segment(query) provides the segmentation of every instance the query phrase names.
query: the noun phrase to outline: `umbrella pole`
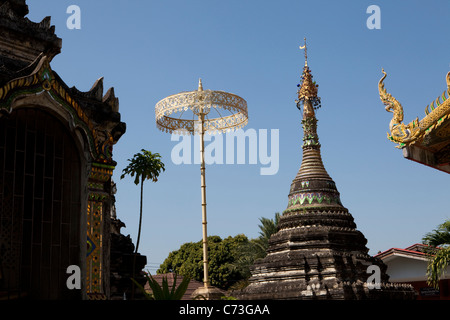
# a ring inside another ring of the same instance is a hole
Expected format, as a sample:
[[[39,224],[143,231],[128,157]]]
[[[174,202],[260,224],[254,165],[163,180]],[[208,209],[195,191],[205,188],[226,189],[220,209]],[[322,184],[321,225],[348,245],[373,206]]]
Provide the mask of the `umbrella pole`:
[[[208,288],[209,284],[208,269],[208,255],[207,232],[207,228],[206,205],[206,194],[205,171],[204,144],[204,117],[205,117],[204,113],[199,113],[200,131],[200,149],[201,171],[201,188],[202,210],[202,218],[203,240],[203,255],[204,277],[204,287]]]

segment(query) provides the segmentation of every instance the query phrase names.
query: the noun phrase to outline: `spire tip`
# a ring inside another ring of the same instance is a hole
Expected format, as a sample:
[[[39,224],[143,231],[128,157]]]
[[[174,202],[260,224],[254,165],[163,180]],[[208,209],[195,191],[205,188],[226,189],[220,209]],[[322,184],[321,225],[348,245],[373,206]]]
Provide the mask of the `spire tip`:
[[[304,45],[299,47],[302,51],[304,48],[305,52],[304,51],[305,58],[305,67],[307,67],[307,51],[306,36],[304,39]]]

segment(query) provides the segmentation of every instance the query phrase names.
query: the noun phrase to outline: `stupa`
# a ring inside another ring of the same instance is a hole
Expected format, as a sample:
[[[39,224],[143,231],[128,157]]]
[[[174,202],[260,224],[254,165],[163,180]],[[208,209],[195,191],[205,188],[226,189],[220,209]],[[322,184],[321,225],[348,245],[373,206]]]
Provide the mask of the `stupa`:
[[[322,162],[321,149],[317,132],[317,119],[314,111],[321,106],[318,89],[307,63],[306,40],[305,45],[299,48],[305,50],[305,65],[303,69],[301,85],[299,84],[297,107],[302,111],[303,141],[303,159],[299,170],[291,185],[287,207],[280,218],[277,232],[270,239],[266,257],[255,262],[251,269],[252,275],[249,280],[250,284],[239,294],[239,299],[259,300],[263,299],[306,300],[318,299],[337,300],[388,299],[414,299],[414,290],[410,285],[389,283],[385,264],[380,260],[368,254],[367,241],[363,234],[357,230],[353,217],[340,201],[340,194],[333,179],[329,176]]]

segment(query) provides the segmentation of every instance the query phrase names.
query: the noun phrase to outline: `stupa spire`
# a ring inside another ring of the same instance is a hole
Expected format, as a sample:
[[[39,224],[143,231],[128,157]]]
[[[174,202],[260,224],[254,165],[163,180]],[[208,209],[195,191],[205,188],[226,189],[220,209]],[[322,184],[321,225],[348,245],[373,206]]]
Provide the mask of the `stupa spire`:
[[[295,185],[300,179],[320,178],[332,181],[324,167],[321,156],[319,138],[317,132],[317,119],[314,111],[321,106],[321,100],[318,96],[318,86],[313,79],[311,71],[307,64],[307,56],[306,37],[305,39],[305,45],[300,47],[300,49],[305,50],[305,65],[302,72],[300,84],[298,86],[298,98],[296,101],[297,107],[302,113],[303,139],[303,158],[301,167],[295,179],[294,179],[291,191],[295,191],[297,189]]]

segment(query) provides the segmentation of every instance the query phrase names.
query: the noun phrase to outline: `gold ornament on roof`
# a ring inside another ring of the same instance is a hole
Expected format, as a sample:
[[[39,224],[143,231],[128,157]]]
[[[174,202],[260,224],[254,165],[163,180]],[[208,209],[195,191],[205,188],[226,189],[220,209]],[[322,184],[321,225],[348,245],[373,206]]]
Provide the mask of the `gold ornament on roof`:
[[[403,124],[404,116],[404,111],[402,106],[399,101],[386,91],[384,85],[384,81],[387,75],[383,68],[382,70],[383,76],[380,80],[378,85],[380,98],[385,106],[385,110],[393,113],[393,117],[390,122],[389,128],[388,139],[398,144],[397,148],[402,148],[408,145],[412,144],[421,139],[430,132],[444,123],[444,120],[450,119],[450,99],[446,96],[446,92],[450,97],[450,72],[446,74],[447,89],[442,95],[425,108],[425,112],[426,116],[420,121],[418,117],[407,125]],[[442,96],[443,102],[439,101]]]

